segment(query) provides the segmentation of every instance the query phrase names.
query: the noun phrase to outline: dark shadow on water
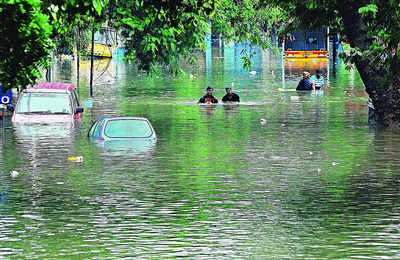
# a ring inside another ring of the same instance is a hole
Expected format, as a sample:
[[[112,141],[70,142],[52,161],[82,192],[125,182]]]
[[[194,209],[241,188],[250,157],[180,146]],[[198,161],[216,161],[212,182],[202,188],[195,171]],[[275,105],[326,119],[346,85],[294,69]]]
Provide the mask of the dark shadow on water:
[[[224,111],[226,117],[228,118],[232,118],[236,116],[238,114],[239,110],[239,103],[235,102],[225,102],[227,103],[222,103],[222,107]]]
[[[313,91],[296,91],[296,92],[299,97],[310,96],[312,92]]]
[[[146,140],[112,140],[110,141],[105,141],[96,143],[96,145],[102,154],[108,156],[118,156],[127,157],[142,156],[146,157],[151,155],[154,151],[156,144],[155,142]]]
[[[215,109],[217,108],[218,104],[200,104],[199,106],[200,110],[203,110],[206,114],[208,116],[212,117],[214,114]]]
[[[224,102],[226,103],[222,103],[222,106],[225,111],[234,111],[238,109],[239,107],[239,103],[235,102]]]

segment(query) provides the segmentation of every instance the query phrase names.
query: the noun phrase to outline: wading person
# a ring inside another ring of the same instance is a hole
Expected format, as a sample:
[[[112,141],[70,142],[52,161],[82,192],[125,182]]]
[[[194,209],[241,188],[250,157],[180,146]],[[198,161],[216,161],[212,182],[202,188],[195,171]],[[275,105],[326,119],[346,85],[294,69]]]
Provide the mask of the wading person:
[[[223,102],[240,102],[240,97],[235,93],[233,93],[231,87],[226,87],[226,94],[222,99]]]
[[[213,96],[213,88],[209,86],[206,89],[206,93],[203,97],[202,96],[198,102],[199,103],[218,103],[218,99]]]
[[[297,87],[296,90],[301,91],[312,90],[314,89],[313,86],[312,82],[310,80],[310,73],[306,71],[303,72],[303,77],[299,82]]]
[[[318,69],[316,70],[316,74],[311,77],[311,81],[313,85],[315,90],[321,90],[324,85],[324,77],[321,75],[323,74],[322,70]]]

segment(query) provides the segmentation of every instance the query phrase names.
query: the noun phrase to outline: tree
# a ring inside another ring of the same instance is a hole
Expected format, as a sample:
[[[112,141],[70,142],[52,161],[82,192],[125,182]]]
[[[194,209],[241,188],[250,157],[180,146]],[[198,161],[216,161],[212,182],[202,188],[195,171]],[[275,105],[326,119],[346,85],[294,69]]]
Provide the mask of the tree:
[[[183,0],[166,0],[162,1],[156,0],[137,0],[133,1],[129,0],[120,0],[111,2],[110,7],[107,11],[107,18],[114,27],[120,31],[125,40],[125,45],[127,52],[128,58],[136,61],[141,69],[148,71],[156,64],[172,66],[172,70],[176,70],[178,62],[181,57],[191,56],[194,49],[200,49],[203,47],[205,34],[210,30],[208,20],[214,9],[214,1],[210,0],[195,0],[191,1]]]
[[[238,42],[250,41],[254,45],[258,45],[264,49],[270,47],[271,33],[284,25],[284,22],[287,18],[285,13],[278,7],[270,5],[262,5],[259,0],[220,0],[215,2],[215,10],[214,14],[211,18],[212,26],[214,32],[221,33],[224,38]]]
[[[25,86],[31,83],[40,76],[39,68],[47,66],[49,56],[53,47],[50,38],[52,31],[50,24],[49,17],[41,12],[40,2],[34,1],[14,0],[16,1],[2,1],[0,4],[1,21],[0,30],[0,81],[3,86],[4,93],[9,89],[14,87]]]
[[[215,10],[214,14],[211,18],[213,33],[220,33],[225,40],[231,40],[235,42],[245,42],[249,41],[252,45],[256,45],[261,47],[264,49],[271,47],[271,40],[274,33],[285,25],[285,20],[287,20],[286,13],[281,11],[279,7],[271,5],[262,5],[259,0],[220,0],[215,2]],[[251,49],[243,48],[242,53],[242,59],[243,63],[246,68],[250,68],[250,58],[254,53]]]
[[[399,126],[400,122],[400,60],[399,56],[400,30],[400,3],[396,0],[314,0],[310,1],[300,0],[274,0],[272,1],[264,1],[264,5],[276,5],[286,12],[289,17],[293,17],[288,28],[308,28],[324,26],[328,26],[341,35],[343,39],[347,39],[351,47],[350,53],[345,57],[345,61],[353,63],[360,74],[368,94],[371,98],[376,111],[378,124],[385,127]]]
[[[49,0],[9,0],[0,2],[0,12],[2,19],[0,19],[0,82],[3,86],[3,92],[15,87],[26,88],[27,84],[32,84],[41,76],[40,69],[45,68],[49,65],[50,57],[54,49],[54,37],[58,34],[63,33],[81,20],[87,20],[91,17],[100,17],[101,11],[105,4],[104,0],[69,0],[65,1]]]
[[[204,44],[204,36],[209,30],[208,20],[214,9],[214,0],[208,0],[145,0],[92,0],[69,0],[65,1],[51,0],[9,0],[0,2],[0,12],[5,19],[0,20],[0,80],[5,91],[13,87],[25,88],[29,84],[35,82],[40,75],[39,68],[48,66],[49,57],[54,49],[54,40],[59,34],[69,35],[77,24],[86,25],[90,24],[99,26],[102,22],[107,21],[122,33],[126,40],[126,44],[128,57],[135,60],[142,69],[149,70],[156,64],[176,66],[180,57],[190,56],[195,49],[201,49]],[[68,39],[68,37],[60,37],[60,39]]]

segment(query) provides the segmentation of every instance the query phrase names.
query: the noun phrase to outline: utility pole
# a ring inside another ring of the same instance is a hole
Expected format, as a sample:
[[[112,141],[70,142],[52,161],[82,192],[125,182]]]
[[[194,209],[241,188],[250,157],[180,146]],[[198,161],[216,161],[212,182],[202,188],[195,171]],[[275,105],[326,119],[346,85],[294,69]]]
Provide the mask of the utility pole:
[[[93,68],[94,52],[94,36],[95,32],[94,23],[93,25],[92,31],[91,46],[91,56],[90,77],[90,96],[93,97]]]
[[[77,33],[77,43],[76,47],[77,59],[76,58],[77,65],[76,63],[77,69],[77,87],[79,87],[80,73],[80,27],[78,24]]]

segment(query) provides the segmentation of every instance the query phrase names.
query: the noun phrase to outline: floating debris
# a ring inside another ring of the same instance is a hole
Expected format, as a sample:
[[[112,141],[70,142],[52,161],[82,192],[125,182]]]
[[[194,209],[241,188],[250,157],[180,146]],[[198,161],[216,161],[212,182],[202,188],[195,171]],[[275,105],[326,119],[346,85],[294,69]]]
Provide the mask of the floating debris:
[[[339,164],[340,163],[334,162],[332,162],[332,166],[335,166]]]
[[[83,156],[78,156],[76,157],[68,157],[69,162],[70,161],[79,162],[83,162]]]
[[[260,124],[264,126],[267,124],[267,120],[265,118],[261,118],[260,120]]]
[[[252,75],[256,75],[257,73],[257,71],[253,70],[254,71],[250,71],[249,74]]]
[[[17,177],[18,177],[19,173],[19,172],[15,170],[11,170],[13,171],[10,171],[10,176],[14,178]]]
[[[270,159],[274,161],[285,159],[283,157],[279,156],[270,156]]]

